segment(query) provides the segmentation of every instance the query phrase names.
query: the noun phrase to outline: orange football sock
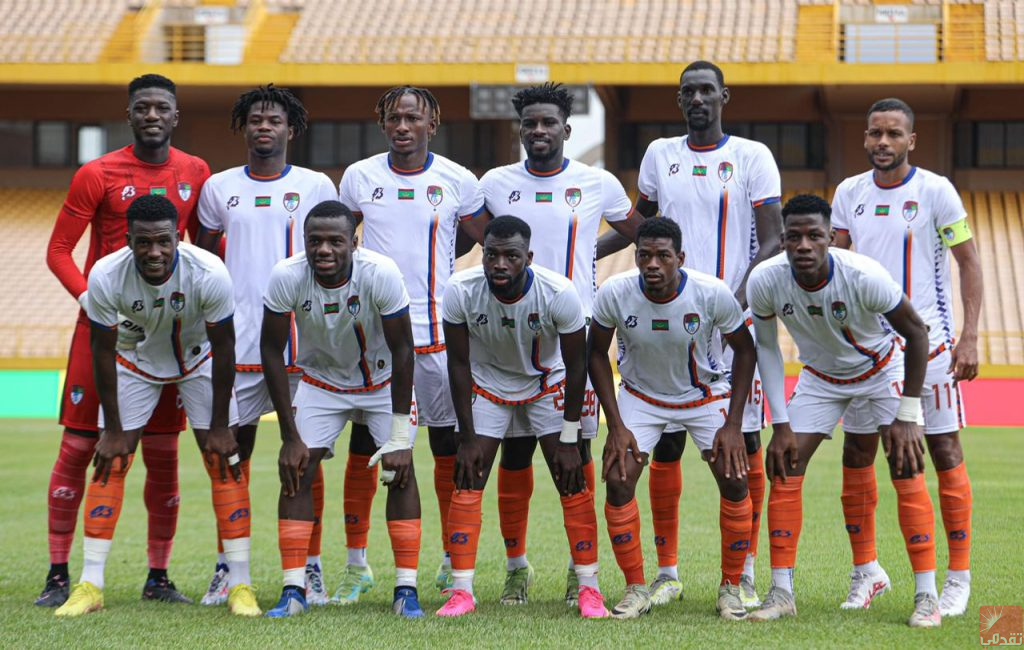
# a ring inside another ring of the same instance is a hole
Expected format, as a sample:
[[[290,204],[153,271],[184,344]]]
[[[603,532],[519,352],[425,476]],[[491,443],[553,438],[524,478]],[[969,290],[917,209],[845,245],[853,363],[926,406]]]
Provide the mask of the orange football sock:
[[[367,467],[371,457],[350,452],[348,458],[345,472],[343,494],[346,541],[347,548],[366,548],[370,521],[372,502],[377,490],[377,482],[378,470],[376,465],[372,468]]]
[[[238,464],[247,486],[249,483],[251,468],[251,459],[245,459]],[[218,553],[222,555],[224,553],[224,549],[222,541],[223,537],[220,526],[220,521],[219,518],[217,523],[218,539]]]
[[[123,501],[125,477],[131,466],[135,454],[130,454],[126,465],[121,468],[121,461],[115,458],[112,462],[112,466],[107,483],[103,485],[99,482],[89,482],[86,490],[84,516],[84,532],[86,537],[108,540],[112,539],[121,511]]]
[[[803,476],[789,476],[784,483],[778,477],[772,482],[768,500],[768,521],[770,533],[770,547],[771,567],[775,569],[795,567],[798,542],[802,526],[802,494]]]
[[[748,554],[752,556],[757,555],[762,510],[766,485],[765,478],[762,448],[760,446],[754,454],[748,454],[749,468],[747,478],[749,496],[752,508],[751,517],[750,542]]]
[[[591,493],[596,493],[596,473],[595,464],[592,458],[586,463],[582,467],[587,488]]]
[[[434,455],[434,485],[439,509],[441,525],[442,546],[445,553],[449,552],[448,519],[451,506],[452,495],[454,491],[454,468],[456,456],[438,456]]]
[[[899,522],[913,570],[916,573],[936,570],[936,560],[934,534],[935,524],[933,507],[927,488],[923,472],[914,477],[905,479],[894,479],[893,484],[896,489]]]
[[[453,570],[474,570],[481,526],[482,516],[481,510],[483,490],[457,490],[452,493],[451,507],[448,518],[449,548]]]
[[[319,463],[317,466],[317,473],[311,487],[314,515],[313,524],[307,552],[307,556],[319,556],[321,553],[321,546],[323,525],[322,518],[324,509],[325,491],[323,464]]]
[[[212,466],[206,466],[207,472],[211,480],[213,506],[217,521],[217,525],[221,540],[237,539],[250,537],[251,520],[251,510],[247,479],[243,473],[241,482],[236,482],[230,474],[227,481],[221,481],[219,461],[214,454],[215,461]]]
[[[877,485],[874,465],[861,468],[843,466],[843,484],[841,498],[846,528],[848,533],[853,554],[853,563],[857,565],[866,564],[877,559],[875,527],[875,515],[878,499]]]
[[[644,561],[640,536],[640,517],[637,502],[634,497],[630,502],[622,506],[615,507],[606,501],[605,512],[609,536],[617,562],[624,575],[627,585],[645,584],[644,567]]]
[[[752,504],[748,496],[739,501],[731,501],[720,496],[721,563],[722,577],[721,584],[729,583],[733,585],[739,585],[740,578],[750,544],[749,540]]]
[[[560,497],[563,511],[563,519],[570,546],[570,553],[575,566],[595,565],[598,561],[597,542],[597,524],[595,506],[593,494],[588,489],[573,495]]]
[[[678,546],[679,506],[683,484],[682,470],[680,461],[666,463],[651,461],[650,466],[649,488],[654,535],[659,567],[676,566],[678,561],[677,552]]]
[[[532,466],[518,470],[509,470],[499,466],[497,482],[498,486],[498,509],[501,533],[503,538],[507,557],[518,557],[526,554],[527,550],[526,546],[530,500],[534,489],[534,475]]]
[[[406,519],[404,520],[388,520],[387,524],[395,562],[396,568],[401,569],[417,569],[421,542],[421,519]]]
[[[965,464],[963,462],[954,468],[937,472],[938,476],[940,507],[949,548],[949,570],[966,571],[970,569],[971,528],[972,522],[972,488]]]
[[[310,521],[279,519],[278,525],[279,535],[279,546],[283,570],[304,569],[309,545],[314,523]]]

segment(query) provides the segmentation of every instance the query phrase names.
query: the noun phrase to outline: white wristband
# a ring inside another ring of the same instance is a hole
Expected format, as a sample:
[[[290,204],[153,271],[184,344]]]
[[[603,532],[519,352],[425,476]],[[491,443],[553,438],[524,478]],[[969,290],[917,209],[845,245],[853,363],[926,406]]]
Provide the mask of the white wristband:
[[[396,413],[392,415],[392,421],[391,432],[388,446],[394,449],[407,449],[411,448],[409,437],[410,421],[410,414],[398,414]]]
[[[899,406],[896,415],[896,419],[906,422],[916,423],[920,424],[922,420],[922,416],[921,401],[920,397],[910,397],[905,395],[901,397]]]
[[[562,429],[559,438],[559,443],[570,444],[576,444],[578,440],[578,432],[581,424],[578,422],[563,421]]]

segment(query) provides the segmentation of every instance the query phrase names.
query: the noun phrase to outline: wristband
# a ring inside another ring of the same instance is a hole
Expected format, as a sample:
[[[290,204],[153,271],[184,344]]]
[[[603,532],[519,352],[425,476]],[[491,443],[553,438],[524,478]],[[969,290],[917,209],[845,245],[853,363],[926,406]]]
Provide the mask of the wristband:
[[[896,419],[902,421],[916,423],[920,424],[922,419],[922,413],[920,397],[911,397],[903,395],[900,399],[900,403],[896,415]]]
[[[578,439],[578,431],[580,426],[580,422],[575,422],[563,421],[562,429],[559,438],[560,443],[576,445]]]
[[[393,449],[411,449],[410,439],[409,441],[410,414],[402,414],[394,413],[392,417],[391,432],[389,441],[387,445]]]

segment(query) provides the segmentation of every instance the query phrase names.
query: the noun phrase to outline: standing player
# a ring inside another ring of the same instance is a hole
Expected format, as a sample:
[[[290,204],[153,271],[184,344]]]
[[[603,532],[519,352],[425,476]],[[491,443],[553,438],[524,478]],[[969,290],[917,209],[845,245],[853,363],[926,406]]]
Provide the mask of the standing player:
[[[279,540],[285,584],[279,603],[266,614],[271,617],[288,617],[306,610],[304,566],[315,519],[312,485],[321,461],[332,456],[335,441],[356,410],[360,410],[377,447],[370,464],[383,460],[385,473],[389,472],[387,518],[397,571],[393,608],[396,614],[412,618],[424,616],[418,602],[416,581],[421,532],[419,495],[411,455],[410,415],[414,358],[408,296],[399,270],[392,260],[369,250],[357,249],[356,222],[348,209],[334,200],[320,203],[309,212],[305,225],[305,252],[278,263],[272,272],[266,297],[261,344],[264,373],[280,421],[283,441],[279,463],[282,485],[279,507]],[[293,401],[283,354],[290,340],[293,321],[297,325],[300,353],[297,363],[305,373]]]
[[[929,358],[923,397],[925,440],[938,474],[940,505],[949,547],[949,567],[939,603],[942,616],[963,615],[969,598],[972,495],[959,438],[964,422],[958,381],[969,381],[978,375],[977,336],[983,285],[981,268],[963,204],[951,183],[946,178],[909,164],[908,155],[916,143],[913,111],[900,99],[882,99],[870,107],[864,145],[873,169],[840,183],[832,203],[837,246],[848,248],[854,243],[858,250],[884,264],[929,327]],[[888,576],[878,563],[874,538],[877,491],[874,468],[879,436],[847,435],[844,444],[843,509],[854,555],[851,587],[843,608],[865,608],[890,586]],[[947,250],[951,250],[960,270],[964,320],[963,334],[954,342],[955,327],[951,308],[952,290]],[[844,421],[856,425],[852,412]]]
[[[934,627],[941,624],[935,585],[934,513],[924,478],[923,440],[918,422],[921,414],[920,394],[927,364],[928,336],[925,325],[883,266],[865,256],[828,246],[832,242],[829,204],[817,196],[801,195],[790,200],[783,209],[785,253],[758,265],[749,278],[750,307],[754,315],[758,358],[772,415],[774,432],[767,451],[766,470],[772,482],[768,506],[773,584],[761,608],[749,614],[756,621],[796,615],[793,576],[802,521],[802,483],[810,458],[822,441],[828,438],[843,414],[854,400],[857,421],[864,427],[855,430],[845,421],[847,432],[875,434],[881,428],[897,498],[900,523],[916,580],[915,608],[908,622],[911,627]],[[780,317],[796,343],[804,367],[789,405],[784,398],[784,367],[778,342],[776,316]],[[894,336],[881,318],[906,340],[906,353],[902,370]]]
[[[64,617],[80,616],[103,608],[104,570],[124,498],[124,483],[144,426],[152,414],[165,384],[177,385],[211,480],[214,509],[222,532],[228,561],[232,566],[229,607],[235,615],[254,616],[261,614],[249,581],[250,509],[247,479],[240,472],[235,430],[237,411],[232,393],[234,374],[234,344],[232,287],[228,271],[217,257],[197,247],[179,242],[177,231],[178,214],[175,205],[162,196],[147,195],[136,199],[127,210],[128,246],[98,261],[89,277],[87,307],[90,323],[94,373],[102,409],[99,425],[102,432],[96,446],[95,473],[86,495],[84,562],[81,580],[55,614]],[[119,346],[119,328],[140,335],[134,350]]]
[[[500,443],[519,416],[538,439],[561,498],[564,522],[579,584],[578,605],[582,618],[600,618],[608,615],[597,583],[597,528],[593,496],[584,479],[578,441],[586,371],[584,319],[579,298],[571,283],[559,273],[530,265],[530,226],[515,216],[499,216],[486,226],[482,266],[454,274],[444,296],[444,330],[450,347],[448,361],[451,389],[458,417],[460,441],[449,525],[454,584],[448,601],[437,613],[441,616],[461,616],[474,611],[473,578],[480,528],[483,490]]]
[[[686,66],[681,76],[677,102],[687,123],[687,136],[654,140],[647,150],[640,166],[636,211],[648,218],[659,212],[680,224],[687,267],[719,278],[727,283],[744,309],[748,308],[745,287],[750,268],[776,254],[781,230],[779,172],[770,152],[763,144],[722,133],[722,109],[731,97],[720,69],[710,62],[698,61]],[[663,437],[654,451],[650,472],[650,488],[655,539],[659,561],[659,575],[651,586],[654,605],[683,597],[677,574],[678,516],[682,479],[679,462],[686,439],[678,434]],[[744,415],[743,428],[750,468],[748,480],[753,509],[750,545],[742,576],[741,594],[747,608],[759,604],[754,584],[754,561],[757,553],[761,508],[765,489],[760,434],[764,419],[760,381],[756,373]],[[599,244],[599,251],[623,248],[628,242],[609,232]],[[725,365],[731,364],[731,349],[722,350]]]
[[[566,275],[579,293],[587,323],[590,319],[596,284],[595,272],[597,235],[602,217],[627,239],[634,240],[636,227],[644,219],[630,212],[630,202],[620,182],[610,173],[564,157],[563,149],[572,129],[567,122],[572,110],[573,96],[558,83],[520,89],[511,100],[520,120],[520,137],[528,160],[491,170],[480,179],[488,213],[518,216],[529,224],[533,233],[532,264]],[[499,517],[507,555],[507,576],[500,602],[507,604],[526,603],[533,572],[526,555],[526,538],[530,499],[534,486],[532,460],[538,439],[517,425],[514,437],[504,438],[498,472]],[[588,380],[581,419],[583,438],[580,449],[590,492],[594,491],[594,472],[589,443],[598,434],[598,400]],[[570,565],[566,598],[574,605],[578,591],[573,570]]]
[[[609,422],[602,474],[607,483],[606,517],[611,545],[627,581],[626,594],[610,614],[617,618],[634,618],[650,610],[650,599],[644,576],[639,513],[634,489],[650,453],[669,426],[683,427],[695,441],[719,485],[722,569],[717,608],[722,618],[741,621],[748,615],[740,599],[739,582],[749,542],[751,506],[746,487],[747,461],[741,428],[743,411],[755,368],[756,354],[741,308],[724,282],[699,272],[682,270],[681,231],[673,221],[659,218],[643,221],[637,234],[636,269],[608,278],[597,294],[589,340],[589,370]],[[726,375],[719,357],[712,345],[716,330],[735,351],[731,375]],[[616,400],[608,349],[616,332],[619,340],[621,389]]]
[[[452,477],[456,450],[455,415],[448,389],[445,341],[441,325],[442,301],[446,283],[453,270],[456,233],[459,227],[473,240],[482,241],[482,221],[474,218],[484,210],[478,181],[469,170],[429,150],[429,141],[440,123],[440,107],[430,90],[402,85],[388,90],[379,100],[375,109],[390,151],[350,165],[340,181],[339,199],[363,224],[363,246],[392,258],[399,266],[411,298],[410,313],[416,347],[415,398],[418,422],[427,426],[434,462],[434,482],[441,518],[444,556],[436,581],[441,588],[449,586],[451,570],[446,522],[454,484]],[[375,491],[375,471],[366,467],[375,446],[364,424],[354,424],[345,482],[345,522],[349,551],[346,575],[333,600],[349,605],[375,584],[365,556],[371,502]]]
[[[259,417],[273,409],[261,367],[259,344],[264,297],[272,269],[277,262],[303,250],[302,222],[308,210],[322,201],[336,199],[333,183],[326,175],[286,163],[288,143],[305,132],[309,117],[302,103],[290,90],[269,85],[242,93],[231,111],[231,129],[244,134],[249,164],[214,174],[203,189],[198,214],[201,227],[197,244],[213,253],[219,249],[221,237],[226,236],[224,259],[232,277],[236,315],[236,370],[235,391],[241,424],[238,433],[242,472],[248,477]],[[317,509],[306,574],[309,602],[318,605],[327,604],[320,559],[320,515],[323,505],[323,478],[321,472],[312,486]],[[208,591],[200,601],[205,605],[217,605],[227,600],[228,567],[222,547]],[[283,354],[294,392],[301,372],[295,364],[294,336]]]
[[[148,73],[133,80],[128,87],[127,120],[133,131],[134,143],[88,163],[77,172],[56,223],[47,250],[47,264],[56,277],[84,308],[86,301],[87,277],[96,260],[125,246],[126,210],[136,196],[148,194],[166,196],[178,210],[178,234],[183,237],[187,227],[194,236],[195,214],[199,193],[210,173],[205,161],[169,146],[178,118],[175,83],[163,76]],[[70,351],[60,419],[64,431],[57,460],[51,475],[48,496],[49,547],[51,567],[37,605],[56,607],[64,603],[69,593],[68,563],[79,507],[85,492],[85,475],[96,445],[99,401],[94,385],[87,316],[81,311],[77,321]],[[177,390],[168,385],[144,430],[141,446],[147,473],[143,496],[148,512],[148,555],[150,571],[141,598],[174,602],[189,602],[166,576],[177,520],[179,497],[177,478],[178,433],[185,428],[185,417],[177,403]],[[91,225],[90,243],[85,265],[80,272],[72,257],[72,250]],[[125,345],[131,345],[132,333],[126,332]]]

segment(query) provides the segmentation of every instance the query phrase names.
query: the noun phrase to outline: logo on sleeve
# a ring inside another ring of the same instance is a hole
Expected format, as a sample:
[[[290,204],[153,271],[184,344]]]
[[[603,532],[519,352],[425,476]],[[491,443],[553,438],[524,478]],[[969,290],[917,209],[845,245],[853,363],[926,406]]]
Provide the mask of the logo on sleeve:
[[[582,192],[580,188],[568,188],[565,192],[565,199],[568,205],[573,208],[577,207],[581,203],[582,197]]]
[[[124,201],[129,199],[135,197],[136,193],[136,188],[132,185],[127,185],[123,187],[121,194],[121,200]]]
[[[727,161],[720,163],[718,170],[718,176],[722,183],[726,183],[732,178],[734,169],[732,164]]]
[[[696,313],[688,313],[684,315],[683,322],[685,331],[692,335],[698,331],[700,326],[700,316]]]
[[[914,201],[906,201],[903,205],[902,212],[904,219],[908,222],[914,221],[918,213],[918,202]]]
[[[192,192],[192,188],[189,182],[179,182],[177,185],[177,189],[179,196],[182,201],[186,202],[190,199]]]
[[[347,310],[352,316],[356,316],[360,310],[360,304],[359,295],[348,297],[347,306]]]
[[[287,192],[283,198],[283,202],[285,209],[289,212],[294,212],[299,207],[300,201],[300,194],[293,192]]]
[[[540,318],[538,313],[530,313],[528,316],[528,326],[532,331],[536,332],[540,330],[542,326]]]
[[[844,321],[847,317],[847,308],[844,302],[840,301],[836,301],[831,304],[831,312],[835,319],[840,321]]]
[[[431,205],[436,207],[443,202],[443,190],[440,186],[432,185],[427,188],[427,198]]]
[[[184,308],[185,304],[185,295],[180,292],[172,292],[170,299],[170,305],[174,311],[179,312]]]
[[[70,399],[73,405],[77,405],[81,402],[84,396],[84,388],[80,385],[73,385],[70,392]]]

